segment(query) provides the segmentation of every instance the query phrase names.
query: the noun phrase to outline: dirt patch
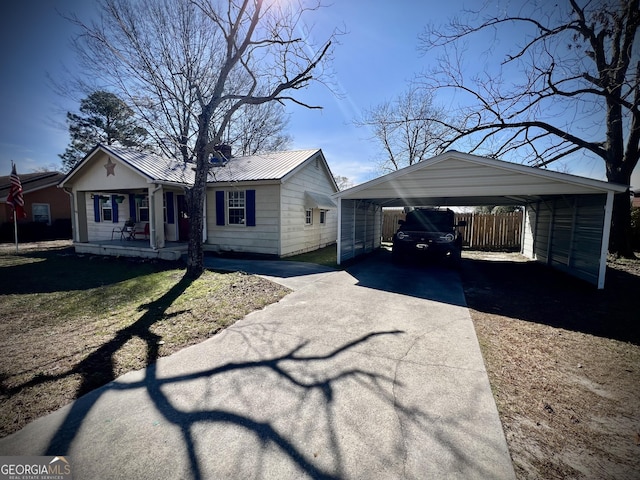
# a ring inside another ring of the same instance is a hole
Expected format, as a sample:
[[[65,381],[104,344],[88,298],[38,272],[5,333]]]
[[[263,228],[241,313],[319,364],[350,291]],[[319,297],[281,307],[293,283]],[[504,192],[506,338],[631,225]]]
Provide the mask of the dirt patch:
[[[461,270],[467,302],[475,326],[517,476],[521,479],[637,479],[640,471],[640,309],[637,297],[640,290],[640,261],[610,261],[605,290],[599,291],[585,283],[525,259],[517,254],[498,254],[465,252]]]

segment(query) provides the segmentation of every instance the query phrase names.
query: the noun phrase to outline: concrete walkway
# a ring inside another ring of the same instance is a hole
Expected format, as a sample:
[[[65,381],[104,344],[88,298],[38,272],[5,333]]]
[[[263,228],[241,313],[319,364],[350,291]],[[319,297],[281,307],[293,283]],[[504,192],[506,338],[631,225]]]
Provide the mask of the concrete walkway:
[[[271,277],[295,290],[278,303],[251,314],[213,338],[158,361],[155,366],[128,374],[0,441],[0,455],[69,455],[75,479],[119,478],[154,479],[301,479],[305,478],[386,479],[460,478],[514,479],[514,473],[457,272],[443,268],[396,266],[382,253],[343,271],[279,262],[249,262],[232,265],[231,261],[207,259],[211,268],[235,268]]]

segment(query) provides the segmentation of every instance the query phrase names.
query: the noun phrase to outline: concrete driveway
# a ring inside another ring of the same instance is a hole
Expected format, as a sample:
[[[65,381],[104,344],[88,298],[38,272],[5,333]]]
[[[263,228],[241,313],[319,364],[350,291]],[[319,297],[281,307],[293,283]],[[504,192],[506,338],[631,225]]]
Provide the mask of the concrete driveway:
[[[355,479],[390,479],[461,478],[513,479],[514,473],[457,272],[444,268],[395,266],[383,252],[342,271],[285,262],[243,262],[207,259],[209,267],[238,269],[267,276],[295,290],[281,301],[251,314],[213,338],[158,361],[155,366],[126,375],[0,441],[0,455],[69,455],[75,479],[119,478],[270,479],[334,478]]]

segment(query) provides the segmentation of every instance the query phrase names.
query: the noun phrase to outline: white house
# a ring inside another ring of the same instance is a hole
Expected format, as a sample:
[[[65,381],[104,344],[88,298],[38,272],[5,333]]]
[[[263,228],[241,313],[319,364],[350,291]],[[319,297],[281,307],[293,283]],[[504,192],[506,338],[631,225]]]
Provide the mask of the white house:
[[[206,197],[203,236],[206,250],[221,252],[241,252],[283,257],[317,249],[337,242],[337,220],[336,205],[329,197],[338,190],[322,151],[317,149],[269,153],[231,158],[223,163],[213,163],[209,175]],[[127,149],[99,144],[58,184],[71,196],[74,247],[77,252],[155,258],[176,259],[186,251],[189,231],[188,211],[184,191],[193,184],[194,174],[193,165]]]

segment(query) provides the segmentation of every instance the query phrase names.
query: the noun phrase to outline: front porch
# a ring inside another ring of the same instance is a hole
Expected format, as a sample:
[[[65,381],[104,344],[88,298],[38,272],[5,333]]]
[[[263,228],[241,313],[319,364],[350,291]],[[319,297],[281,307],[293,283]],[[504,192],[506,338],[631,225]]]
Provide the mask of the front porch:
[[[168,260],[173,261],[178,260],[188,252],[188,244],[185,242],[165,242],[164,246],[160,248],[152,248],[148,239],[133,240],[119,239],[107,240],[96,240],[88,242],[73,242],[76,253],[81,254],[87,254],[128,257],[133,257]]]

